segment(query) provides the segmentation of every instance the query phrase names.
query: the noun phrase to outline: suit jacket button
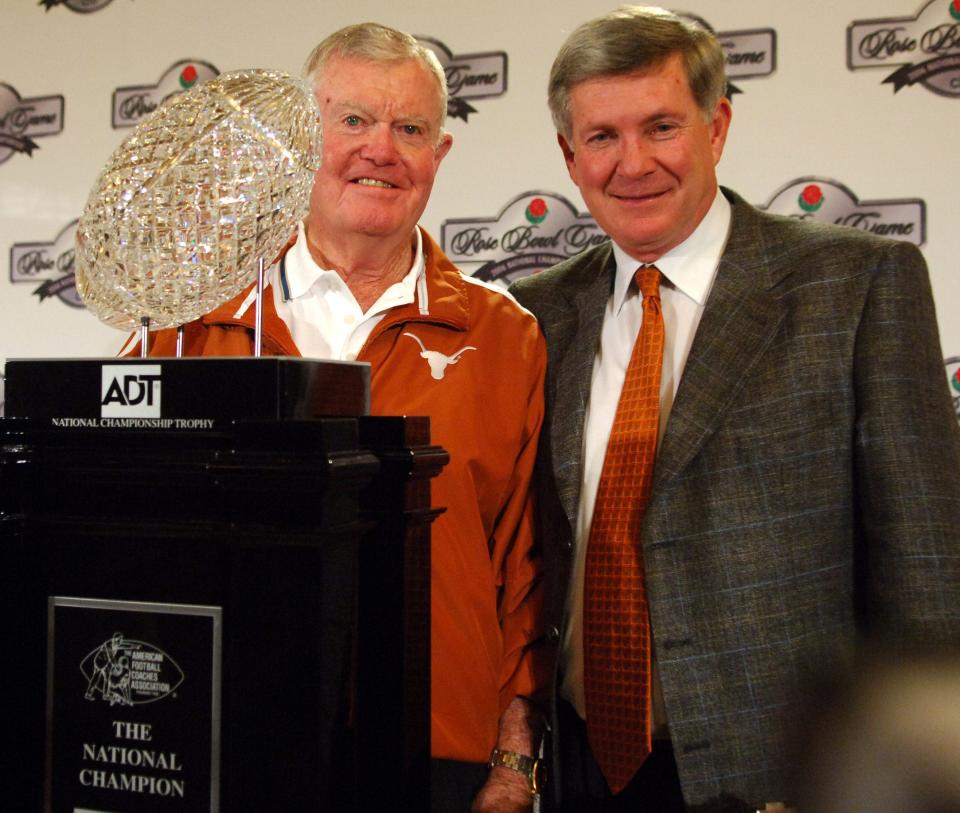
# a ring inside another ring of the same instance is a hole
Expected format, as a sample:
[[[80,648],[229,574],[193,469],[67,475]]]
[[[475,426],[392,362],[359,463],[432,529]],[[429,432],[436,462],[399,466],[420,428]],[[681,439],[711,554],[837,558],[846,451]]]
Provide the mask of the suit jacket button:
[[[554,642],[559,641],[560,635],[559,629],[556,625],[552,625],[547,628],[546,632],[546,636],[549,641]]]

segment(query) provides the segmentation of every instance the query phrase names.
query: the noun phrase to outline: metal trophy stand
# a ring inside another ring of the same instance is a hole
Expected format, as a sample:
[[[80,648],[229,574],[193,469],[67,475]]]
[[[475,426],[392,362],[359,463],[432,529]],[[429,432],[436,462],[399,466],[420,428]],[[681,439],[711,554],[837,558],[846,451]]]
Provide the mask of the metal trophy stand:
[[[262,298],[265,285],[265,270],[263,258],[258,258],[258,264],[256,284],[254,358],[262,358]],[[140,357],[146,359],[149,355],[149,338],[150,322],[149,317],[141,317],[139,332]],[[177,325],[177,330],[175,358],[183,358],[183,347],[184,329],[183,325]]]

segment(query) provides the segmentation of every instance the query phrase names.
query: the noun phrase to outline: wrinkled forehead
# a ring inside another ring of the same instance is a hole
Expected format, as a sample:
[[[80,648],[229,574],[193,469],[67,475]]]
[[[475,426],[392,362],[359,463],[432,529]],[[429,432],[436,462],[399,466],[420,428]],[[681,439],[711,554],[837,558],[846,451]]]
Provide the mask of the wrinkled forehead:
[[[336,104],[361,94],[372,97],[378,94],[377,82],[367,80],[402,72],[403,80],[397,92],[410,100],[417,98],[422,99],[432,120],[439,117],[438,125],[442,126],[445,110],[441,110],[443,98],[438,78],[422,61],[414,57],[407,57],[391,59],[372,59],[363,57],[334,55],[314,74],[314,90],[321,107],[328,103]],[[388,92],[384,91],[378,95],[388,98]],[[395,95],[391,92],[389,98],[396,101]]]
[[[402,57],[395,59],[369,59],[365,57],[333,55],[314,75],[314,90],[319,93],[321,87],[328,96],[335,99],[342,95],[341,85],[354,79],[359,82],[361,78],[381,75],[395,71],[405,71],[405,89],[410,92],[427,95],[439,104],[441,93],[440,85],[436,75],[420,60],[413,57]]]

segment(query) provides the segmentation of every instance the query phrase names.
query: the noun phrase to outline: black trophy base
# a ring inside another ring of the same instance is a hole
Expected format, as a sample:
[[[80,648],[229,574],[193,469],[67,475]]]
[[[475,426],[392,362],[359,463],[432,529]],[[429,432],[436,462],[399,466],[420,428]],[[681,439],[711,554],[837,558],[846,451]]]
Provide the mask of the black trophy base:
[[[0,420],[0,644],[13,657],[0,698],[0,718],[14,747],[0,764],[5,809],[104,812],[291,810],[421,811],[429,808],[429,525],[440,510],[430,507],[430,481],[448,460],[445,451],[430,445],[426,418],[368,417],[368,367],[289,359],[165,360],[140,362],[136,361],[9,362],[6,419]],[[115,413],[121,407],[158,413]]]

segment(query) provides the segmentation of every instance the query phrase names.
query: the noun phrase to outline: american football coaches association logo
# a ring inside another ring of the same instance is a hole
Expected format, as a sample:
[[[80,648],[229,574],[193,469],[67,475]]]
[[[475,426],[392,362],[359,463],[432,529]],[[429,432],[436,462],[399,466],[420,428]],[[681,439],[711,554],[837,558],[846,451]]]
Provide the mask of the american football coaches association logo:
[[[106,702],[111,706],[132,706],[155,702],[171,696],[182,683],[185,676],[180,668],[169,655],[149,643],[125,638],[122,632],[116,632],[111,637],[89,652],[81,661],[80,670],[86,681],[85,700]]]

